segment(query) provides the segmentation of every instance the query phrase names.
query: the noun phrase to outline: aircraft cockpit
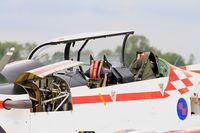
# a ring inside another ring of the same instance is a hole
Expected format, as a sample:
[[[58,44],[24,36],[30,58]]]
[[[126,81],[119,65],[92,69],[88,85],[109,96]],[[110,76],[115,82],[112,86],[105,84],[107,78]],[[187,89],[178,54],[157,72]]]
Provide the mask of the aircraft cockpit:
[[[33,50],[28,58],[30,60],[36,60],[45,65],[51,64],[65,60],[78,61],[84,62],[84,64],[68,69],[63,70],[55,73],[44,78],[30,83],[27,83],[23,86],[31,86],[26,88],[30,96],[37,106],[32,112],[48,111],[47,112],[51,111],[72,110],[71,94],[70,90],[74,87],[83,86],[88,86],[88,88],[92,89],[126,83],[156,78],[165,77],[169,76],[169,67],[167,63],[163,60],[158,58],[151,52],[139,52],[138,51],[136,55],[132,54],[137,51],[132,51],[132,47],[130,39],[133,35],[133,31],[127,32],[113,32],[86,34],[82,35],[74,36],[63,37],[52,40],[37,47]],[[57,99],[56,101],[53,99]],[[35,89],[28,89],[33,88]]]

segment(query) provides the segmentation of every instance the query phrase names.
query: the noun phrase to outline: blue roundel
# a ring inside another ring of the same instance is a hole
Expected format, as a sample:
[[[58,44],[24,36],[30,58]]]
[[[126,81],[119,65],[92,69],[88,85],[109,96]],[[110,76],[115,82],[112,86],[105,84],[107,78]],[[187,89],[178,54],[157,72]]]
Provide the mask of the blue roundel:
[[[184,98],[180,98],[178,101],[177,106],[177,112],[179,119],[184,120],[185,120],[188,114],[188,108],[187,103]]]

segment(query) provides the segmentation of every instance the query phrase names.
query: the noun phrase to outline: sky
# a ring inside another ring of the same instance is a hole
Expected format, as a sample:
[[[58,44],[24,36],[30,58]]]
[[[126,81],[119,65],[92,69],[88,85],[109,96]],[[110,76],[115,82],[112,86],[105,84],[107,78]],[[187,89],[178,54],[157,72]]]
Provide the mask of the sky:
[[[161,0],[0,0],[0,41],[15,41],[20,43],[31,42],[35,42],[38,44],[59,36],[66,35],[75,34],[83,32],[108,31],[109,30],[134,30],[136,34],[145,36],[149,39],[151,46],[156,47],[164,52],[176,52],[182,55],[186,60],[192,52],[195,56],[195,63],[200,63],[200,7],[200,0],[169,0],[165,1]]]

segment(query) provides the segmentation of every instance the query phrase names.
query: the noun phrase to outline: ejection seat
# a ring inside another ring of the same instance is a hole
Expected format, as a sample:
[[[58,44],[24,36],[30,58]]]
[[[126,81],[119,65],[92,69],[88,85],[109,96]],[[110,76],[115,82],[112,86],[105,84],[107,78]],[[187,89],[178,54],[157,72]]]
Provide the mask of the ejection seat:
[[[89,77],[88,86],[91,88],[95,88],[107,86],[109,84],[110,78],[112,74],[111,71],[111,66],[110,68],[108,64],[107,64],[105,60],[94,60],[92,56],[90,56],[90,67],[85,73],[86,76]]]
[[[131,72],[132,72],[134,76],[134,80],[137,81],[143,80],[150,79],[158,78],[160,76],[157,63],[157,57],[151,52],[137,52],[136,57],[136,58],[132,63],[129,68]]]

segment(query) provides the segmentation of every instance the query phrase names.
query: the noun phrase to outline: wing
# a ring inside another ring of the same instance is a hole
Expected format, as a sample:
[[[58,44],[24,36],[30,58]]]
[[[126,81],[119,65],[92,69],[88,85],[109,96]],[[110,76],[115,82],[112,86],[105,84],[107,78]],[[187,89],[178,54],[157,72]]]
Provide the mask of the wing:
[[[84,63],[81,62],[68,60],[67,60],[65,61],[60,62],[45,66],[41,67],[25,72],[21,74],[16,78],[15,83],[18,83],[23,82],[27,80],[32,80],[40,78],[44,78],[44,77],[54,73],[62,70],[71,68],[77,66],[79,66]]]

